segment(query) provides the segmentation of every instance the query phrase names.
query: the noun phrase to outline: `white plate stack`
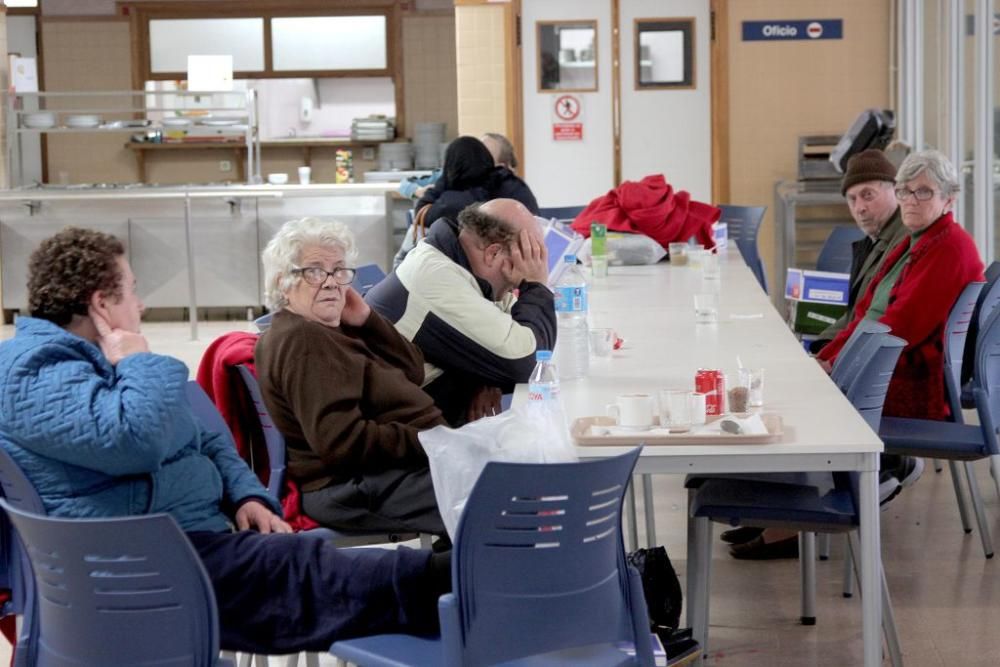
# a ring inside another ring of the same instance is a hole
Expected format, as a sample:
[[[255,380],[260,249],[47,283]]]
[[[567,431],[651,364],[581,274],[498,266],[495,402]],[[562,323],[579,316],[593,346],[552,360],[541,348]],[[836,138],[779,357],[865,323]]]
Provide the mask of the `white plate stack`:
[[[372,116],[364,118],[357,118],[352,121],[351,132],[351,138],[355,141],[392,141],[395,137],[394,119],[381,116]]]
[[[94,114],[76,114],[70,115],[66,118],[66,126],[70,128],[91,128],[98,127],[101,122],[101,116]]]
[[[445,123],[438,122],[416,123],[413,138],[415,157],[415,165],[417,169],[430,169],[437,168],[441,163],[440,145],[444,141],[445,131]]]
[[[385,143],[379,144],[379,149],[378,162],[380,171],[389,171],[408,170],[413,168],[412,145],[408,142],[396,142],[394,143]]]
[[[24,127],[34,129],[43,129],[55,127],[56,122],[56,116],[55,112],[41,111],[37,112],[26,113],[22,117],[22,123]]]

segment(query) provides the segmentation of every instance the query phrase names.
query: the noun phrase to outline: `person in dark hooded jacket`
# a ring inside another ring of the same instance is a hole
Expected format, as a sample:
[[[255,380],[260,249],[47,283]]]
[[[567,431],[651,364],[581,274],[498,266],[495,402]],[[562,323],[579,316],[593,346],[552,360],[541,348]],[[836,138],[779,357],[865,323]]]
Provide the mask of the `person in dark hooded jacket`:
[[[493,156],[483,142],[472,136],[461,136],[452,141],[446,152],[443,173],[434,186],[428,189],[415,206],[417,213],[426,206],[430,207],[424,215],[423,224],[425,228],[443,216],[454,221],[462,210],[470,204],[501,198],[519,200],[533,215],[538,213],[537,201],[527,184],[506,167],[495,165]]]

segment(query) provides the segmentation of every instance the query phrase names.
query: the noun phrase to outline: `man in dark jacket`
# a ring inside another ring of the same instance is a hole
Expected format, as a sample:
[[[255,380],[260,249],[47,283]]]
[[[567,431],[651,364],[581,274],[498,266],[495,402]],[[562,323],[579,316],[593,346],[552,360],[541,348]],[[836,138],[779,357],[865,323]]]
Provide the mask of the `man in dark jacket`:
[[[896,169],[881,150],[868,149],[849,158],[841,189],[854,220],[866,236],[852,244],[853,255],[850,276],[849,298],[847,311],[835,322],[826,328],[810,346],[810,351],[816,354],[851,321],[855,304],[879,269],[890,248],[907,235],[907,229],[902,225],[899,207],[893,191]]]
[[[499,410],[500,393],[510,391],[515,383],[527,381],[535,363],[535,350],[553,348],[557,334],[553,295],[546,285],[548,273],[547,255],[539,226],[529,210],[513,199],[497,199],[465,208],[456,221],[445,217],[434,223],[424,241],[408,254],[397,270],[367,293],[366,300],[372,308],[392,322],[400,333],[420,348],[429,365],[423,389],[433,398],[449,423],[456,426]]]

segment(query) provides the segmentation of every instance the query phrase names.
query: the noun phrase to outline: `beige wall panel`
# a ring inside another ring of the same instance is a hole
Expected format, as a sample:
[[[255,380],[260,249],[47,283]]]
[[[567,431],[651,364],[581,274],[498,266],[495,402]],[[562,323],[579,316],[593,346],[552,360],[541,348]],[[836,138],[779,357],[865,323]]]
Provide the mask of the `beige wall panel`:
[[[426,122],[446,122],[446,138],[456,137],[458,130],[457,91],[456,78],[455,18],[453,14],[428,16],[406,15],[402,20],[404,62],[403,60],[404,105],[408,127],[412,129],[415,123]]]
[[[119,20],[67,22],[42,20],[42,33],[45,85],[48,91],[125,91],[131,89],[131,54],[128,22]],[[81,134],[48,134],[48,170],[50,183],[131,182],[137,180],[137,168],[131,153],[123,146],[128,134]],[[108,97],[98,100],[79,100],[74,103],[108,105]]]
[[[506,71],[505,41],[506,35],[504,7],[499,5],[463,5],[455,7],[458,114],[458,133],[464,135],[479,135],[486,132],[504,132],[507,126]]]
[[[886,106],[889,100],[890,34],[890,0],[844,0],[834,3],[822,0],[731,0],[728,4],[731,41],[728,62],[730,89],[730,164],[731,194],[729,204],[765,205],[769,208],[759,238],[760,252],[769,273],[771,286],[782,284],[783,278],[774,276],[773,188],[776,180],[797,178],[797,137],[807,134],[841,134],[864,108]],[[839,18],[844,20],[844,38],[840,40],[758,42],[742,42],[742,21]]]

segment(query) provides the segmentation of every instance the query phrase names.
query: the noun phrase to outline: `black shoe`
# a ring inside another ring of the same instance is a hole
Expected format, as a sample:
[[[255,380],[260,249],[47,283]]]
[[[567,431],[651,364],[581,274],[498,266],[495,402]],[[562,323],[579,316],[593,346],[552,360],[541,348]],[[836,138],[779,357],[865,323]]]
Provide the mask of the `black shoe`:
[[[725,542],[731,544],[741,544],[749,541],[759,536],[763,533],[764,528],[752,527],[739,527],[724,531],[720,535],[720,539]]]
[[[743,544],[738,544],[730,546],[730,553],[734,558],[752,560],[763,560],[787,558],[798,558],[798,537],[796,536],[773,542],[765,542],[762,535]]]
[[[904,456],[899,466],[898,466],[890,472],[899,480],[901,487],[908,487],[917,481],[922,474],[925,466],[923,459],[915,457]]]

